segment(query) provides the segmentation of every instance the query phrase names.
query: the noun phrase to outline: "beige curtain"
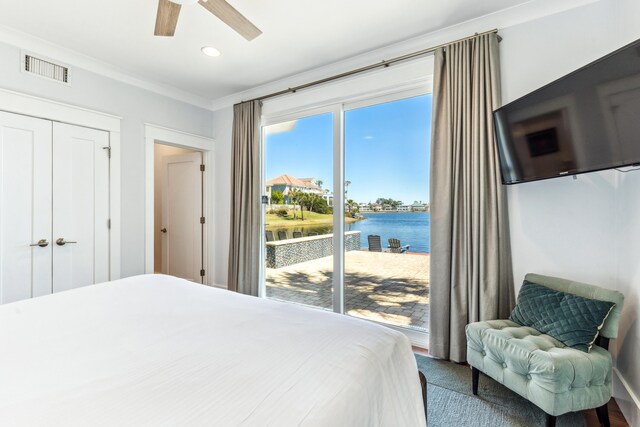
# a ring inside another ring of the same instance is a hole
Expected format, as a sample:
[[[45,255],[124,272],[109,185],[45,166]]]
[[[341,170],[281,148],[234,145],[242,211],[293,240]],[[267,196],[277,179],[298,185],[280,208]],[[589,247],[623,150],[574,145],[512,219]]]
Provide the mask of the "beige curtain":
[[[233,146],[231,202],[231,216],[229,256],[228,289],[242,293],[257,296],[259,287],[260,223],[260,131],[261,101],[252,101],[234,105],[233,133],[232,138]]]
[[[506,203],[504,189],[501,183],[497,149],[494,136],[492,113],[500,104],[500,84],[497,34],[492,33],[479,36],[438,49],[435,54],[431,167],[431,266],[430,289],[430,353],[436,357],[461,362],[466,360],[465,325],[476,321],[508,317],[514,301]]]

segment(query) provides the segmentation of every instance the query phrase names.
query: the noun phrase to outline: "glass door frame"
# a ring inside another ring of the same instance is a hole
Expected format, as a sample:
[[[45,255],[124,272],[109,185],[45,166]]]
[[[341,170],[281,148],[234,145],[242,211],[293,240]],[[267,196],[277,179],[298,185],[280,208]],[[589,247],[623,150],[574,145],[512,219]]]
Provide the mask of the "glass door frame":
[[[333,114],[333,233],[333,265],[332,284],[333,312],[346,315],[344,296],[346,286],[345,281],[345,252],[344,237],[345,223],[344,216],[345,150],[345,135],[344,130],[345,112],[351,110],[400,100],[425,95],[432,94],[432,84],[429,80],[426,85],[421,85],[417,87],[392,90],[367,96],[351,97],[346,97],[338,102],[334,102],[320,107],[306,109],[302,108],[286,113],[263,116],[261,122],[261,133],[260,150],[261,164],[260,181],[261,195],[266,189],[266,141],[265,128],[272,125],[305,118],[311,116],[329,113]],[[259,283],[259,296],[266,299],[266,246],[265,223],[266,205],[261,203],[260,239],[261,243]],[[428,341],[428,333],[413,330],[372,320],[367,320],[404,333],[413,343],[424,347]]]
[[[335,256],[344,250],[344,239],[335,238],[338,231],[342,236],[344,232],[344,220],[343,215],[339,215],[340,211],[336,212],[335,206],[344,206],[344,195],[342,191],[344,180],[344,143],[342,135],[344,127],[343,123],[344,119],[342,104],[332,104],[327,106],[299,111],[292,113],[267,117],[262,116],[261,125],[260,156],[261,163],[260,182],[261,195],[266,189],[266,140],[265,129],[269,126],[323,114],[332,113],[333,161],[333,236],[332,307],[333,311],[340,314],[344,314],[344,297],[342,284],[344,273],[344,261],[343,256]],[[266,298],[266,230],[265,226],[266,205],[261,202],[260,241],[260,248],[259,297]]]

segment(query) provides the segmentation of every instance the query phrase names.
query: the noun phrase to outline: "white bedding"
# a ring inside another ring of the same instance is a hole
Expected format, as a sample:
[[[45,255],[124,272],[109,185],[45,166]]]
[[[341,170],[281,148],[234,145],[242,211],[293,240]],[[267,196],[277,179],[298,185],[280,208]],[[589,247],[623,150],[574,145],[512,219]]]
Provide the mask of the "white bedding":
[[[167,276],[144,275],[0,306],[0,425],[111,426],[389,426],[398,427],[425,426],[425,421],[416,363],[407,338],[401,333],[364,321],[289,304],[254,298],[200,285]]]

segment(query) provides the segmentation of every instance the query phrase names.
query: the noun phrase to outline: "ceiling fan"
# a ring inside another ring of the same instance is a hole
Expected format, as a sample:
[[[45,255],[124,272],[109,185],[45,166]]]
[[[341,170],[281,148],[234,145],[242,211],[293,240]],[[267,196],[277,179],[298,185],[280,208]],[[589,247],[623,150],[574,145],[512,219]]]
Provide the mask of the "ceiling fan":
[[[263,33],[259,29],[225,0],[159,0],[154,35],[159,36],[174,36],[175,31],[179,15],[182,5],[189,5],[198,3],[221,20],[246,39],[250,41]]]

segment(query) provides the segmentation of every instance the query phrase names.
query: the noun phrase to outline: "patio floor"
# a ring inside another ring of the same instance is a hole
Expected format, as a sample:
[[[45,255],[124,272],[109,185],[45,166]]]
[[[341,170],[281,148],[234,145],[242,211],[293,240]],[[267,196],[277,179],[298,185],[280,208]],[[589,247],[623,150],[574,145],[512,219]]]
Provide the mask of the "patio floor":
[[[348,314],[367,319],[423,331],[428,331],[429,313],[429,278],[430,256],[422,254],[399,254],[362,251],[348,251],[345,257],[345,278],[346,282],[345,307]],[[267,297],[329,309],[332,307],[332,285],[333,257],[330,256],[277,269],[267,269]]]

